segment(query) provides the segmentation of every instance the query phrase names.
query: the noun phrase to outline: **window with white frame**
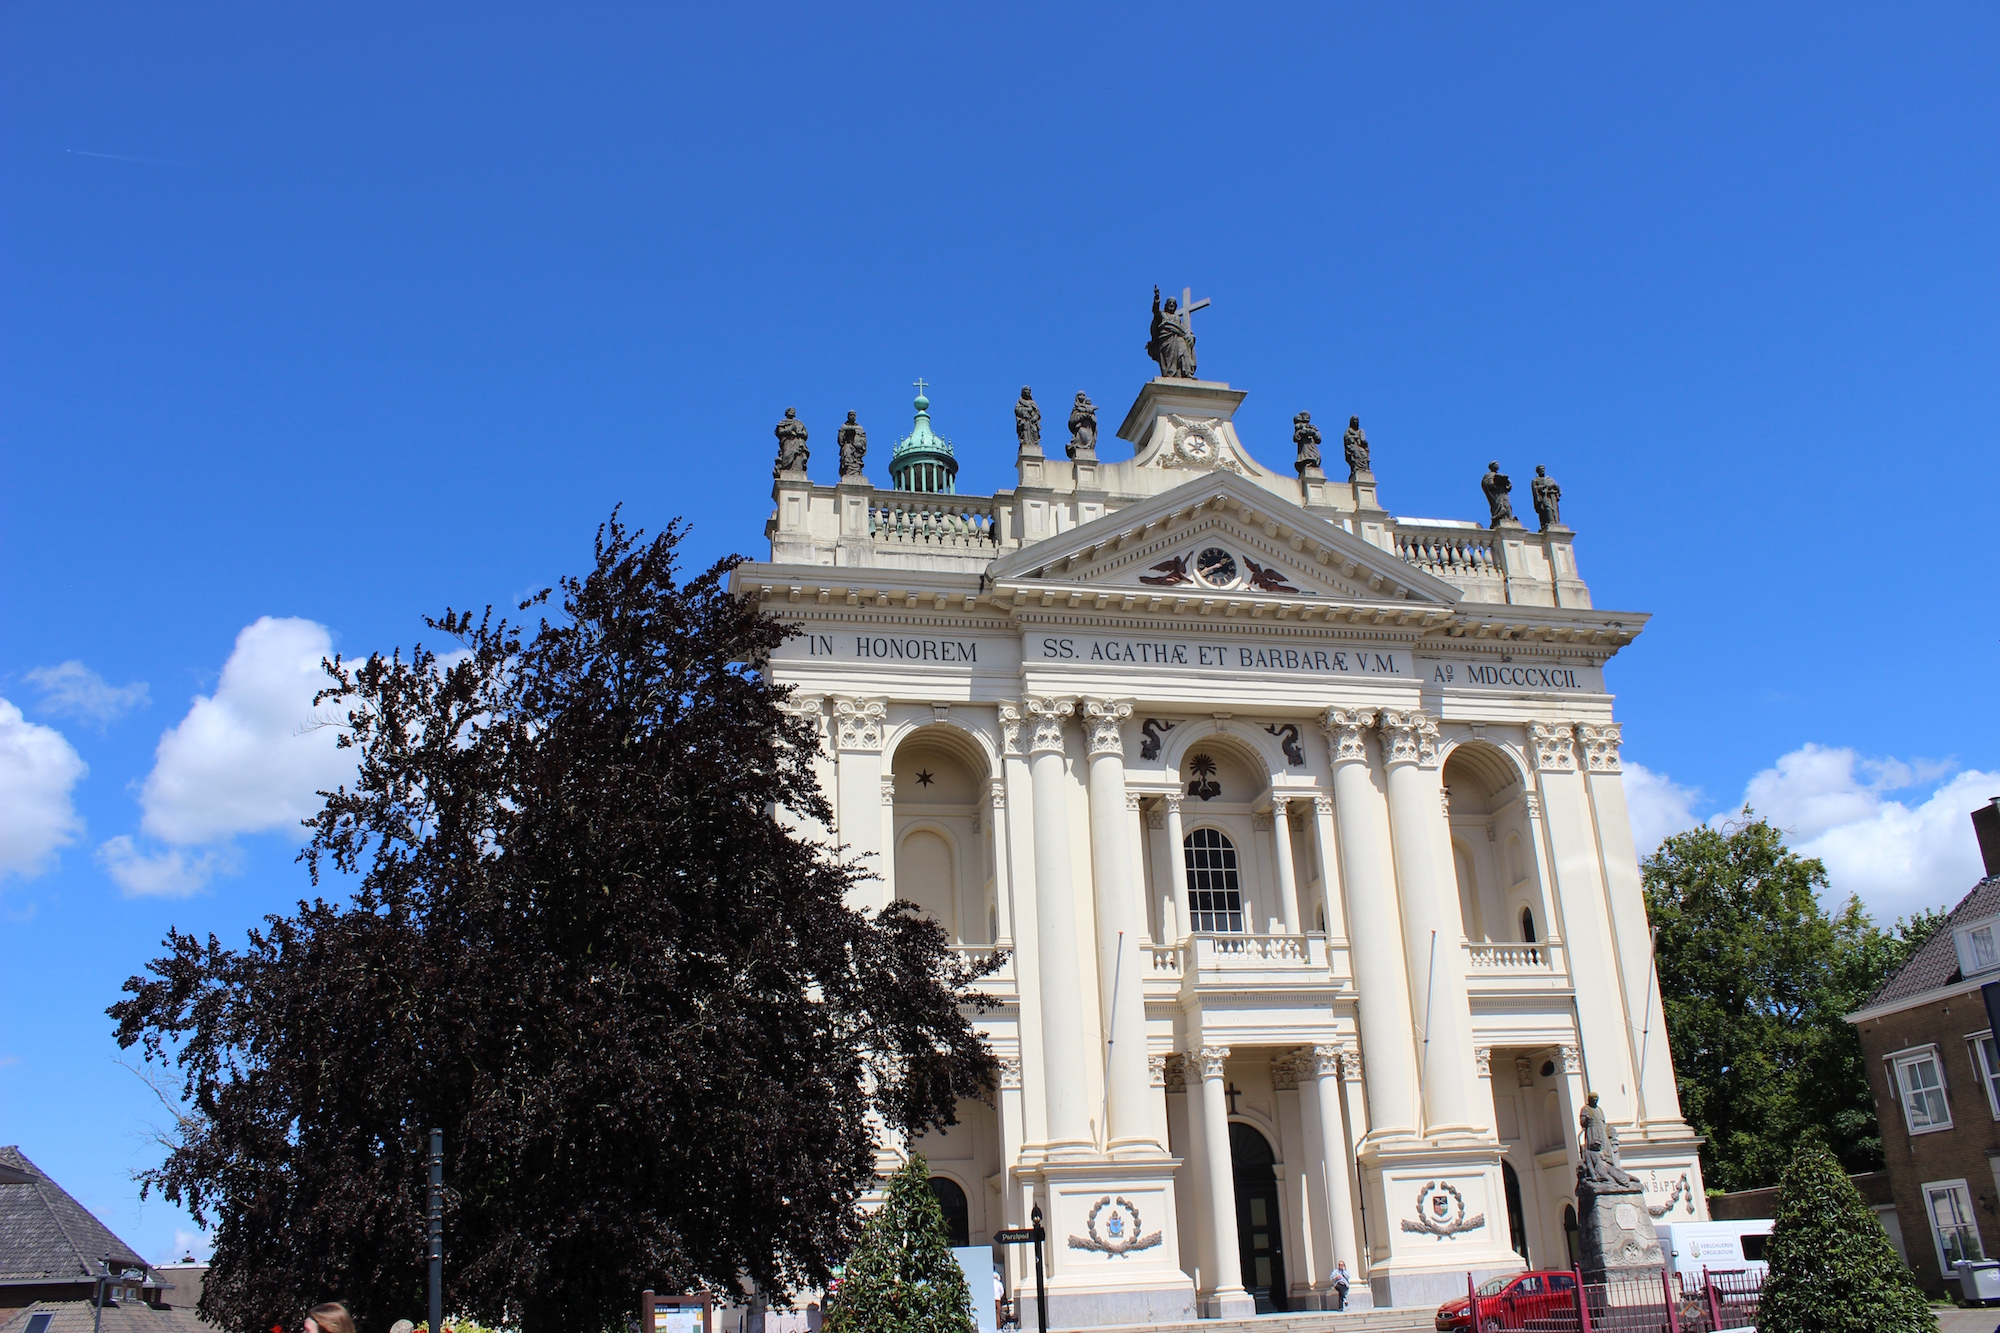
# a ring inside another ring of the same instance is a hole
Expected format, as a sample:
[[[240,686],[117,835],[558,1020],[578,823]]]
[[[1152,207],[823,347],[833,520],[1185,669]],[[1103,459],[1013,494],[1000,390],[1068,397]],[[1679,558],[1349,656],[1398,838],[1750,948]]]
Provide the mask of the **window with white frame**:
[[[1894,1060],[1895,1078],[1910,1132],[1914,1134],[1949,1129],[1952,1123],[1948,1107],[1938,1054],[1934,1047],[1897,1055]]]
[[[1962,1180],[1927,1183],[1923,1187],[1927,1211],[1944,1276],[1953,1276],[1953,1267],[1960,1259],[1978,1261],[1984,1257],[1972,1209],[1967,1183]]]
[[[2000,969],[2000,939],[1996,939],[1996,922],[1988,921],[1975,926],[1955,931],[1955,940],[1961,971],[1965,976],[1969,977]]]
[[[1994,1119],[2000,1119],[2000,1042],[1996,1042],[1994,1034],[1990,1031],[1967,1038],[1973,1050],[1973,1062],[1980,1074]]]

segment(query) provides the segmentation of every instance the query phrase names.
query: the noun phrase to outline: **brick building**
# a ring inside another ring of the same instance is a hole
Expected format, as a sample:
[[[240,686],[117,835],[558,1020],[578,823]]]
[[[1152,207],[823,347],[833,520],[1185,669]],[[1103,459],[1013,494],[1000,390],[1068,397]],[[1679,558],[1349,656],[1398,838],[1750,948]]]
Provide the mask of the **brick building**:
[[[1951,1264],[1959,1258],[2000,1258],[2000,1052],[1993,1013],[2000,1010],[2000,798],[1972,814],[1987,874],[1949,914],[1947,922],[1860,1010],[1846,1017],[1858,1029],[1880,1123],[1887,1171],[1909,1263],[1927,1292],[1957,1295]]]

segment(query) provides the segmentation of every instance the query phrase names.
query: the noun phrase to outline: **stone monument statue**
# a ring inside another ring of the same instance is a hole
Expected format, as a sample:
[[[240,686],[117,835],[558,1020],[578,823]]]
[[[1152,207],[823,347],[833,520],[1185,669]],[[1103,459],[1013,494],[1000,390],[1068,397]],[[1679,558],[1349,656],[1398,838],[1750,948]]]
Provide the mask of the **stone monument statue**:
[[[1073,408],[1067,422],[1072,436],[1067,448],[1067,454],[1072,459],[1095,460],[1095,446],[1098,430],[1095,406],[1083,391],[1076,394]]]
[[[1622,1168],[1618,1136],[1600,1107],[1597,1093],[1588,1093],[1585,1106],[1579,1113],[1579,1163],[1577,1169],[1577,1191],[1580,1265],[1587,1284],[1626,1278],[1645,1278],[1657,1283],[1664,1261],[1653,1219],[1646,1206],[1643,1183]]]
[[[1294,439],[1297,450],[1295,469],[1300,477],[1305,477],[1309,471],[1320,475],[1321,465],[1320,445],[1323,439],[1317,428],[1311,424],[1310,412],[1301,410],[1294,418]]]
[[[1537,465],[1535,477],[1531,485],[1532,503],[1540,520],[1541,531],[1545,531],[1562,526],[1559,514],[1561,488],[1555,480],[1547,476],[1545,465]]]
[[[1482,479],[1481,484],[1491,511],[1491,528],[1512,527],[1521,527],[1514,513],[1511,502],[1511,480],[1499,470],[1499,463],[1495,461],[1489,464],[1489,471]]]
[[[1033,400],[1031,387],[1024,385],[1014,410],[1019,451],[1024,454],[1040,455],[1041,412],[1038,404]]]
[[[805,473],[810,455],[807,446],[808,432],[804,424],[798,420],[796,408],[787,407],[783,418],[774,429],[779,445],[773,476],[785,473]]]
[[[844,423],[837,430],[841,477],[860,476],[864,473],[864,462],[867,446],[866,430],[858,424],[856,411],[850,410]]]
[[[1343,444],[1346,461],[1350,469],[1350,482],[1365,474],[1372,476],[1370,460],[1370,449],[1365,433],[1360,427],[1358,415],[1350,416],[1350,423],[1343,437]]]
[[[1154,293],[1150,336],[1146,352],[1158,364],[1160,376],[1167,378],[1196,379],[1195,340],[1188,316],[1180,311],[1176,299],[1169,297],[1162,308],[1160,293],[1156,285]]]

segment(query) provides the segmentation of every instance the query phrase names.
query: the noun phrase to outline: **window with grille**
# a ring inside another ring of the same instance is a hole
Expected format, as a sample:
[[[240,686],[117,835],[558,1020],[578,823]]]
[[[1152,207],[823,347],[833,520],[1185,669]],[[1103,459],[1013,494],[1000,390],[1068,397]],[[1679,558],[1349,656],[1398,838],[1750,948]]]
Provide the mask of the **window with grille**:
[[[1186,836],[1184,846],[1191,929],[1196,933],[1242,932],[1244,928],[1240,877],[1236,850],[1230,840],[1217,829],[1201,827]]]

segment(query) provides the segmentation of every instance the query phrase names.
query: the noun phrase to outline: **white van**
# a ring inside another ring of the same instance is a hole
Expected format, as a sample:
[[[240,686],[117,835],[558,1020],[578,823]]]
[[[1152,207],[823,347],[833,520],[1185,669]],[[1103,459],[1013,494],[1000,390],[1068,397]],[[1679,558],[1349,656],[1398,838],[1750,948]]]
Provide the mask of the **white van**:
[[[1756,1220],[1660,1223],[1656,1227],[1669,1271],[1680,1275],[1685,1283],[1699,1283],[1703,1269],[1716,1272],[1737,1271],[1760,1274],[1769,1270],[1764,1251],[1774,1223],[1771,1219]]]

